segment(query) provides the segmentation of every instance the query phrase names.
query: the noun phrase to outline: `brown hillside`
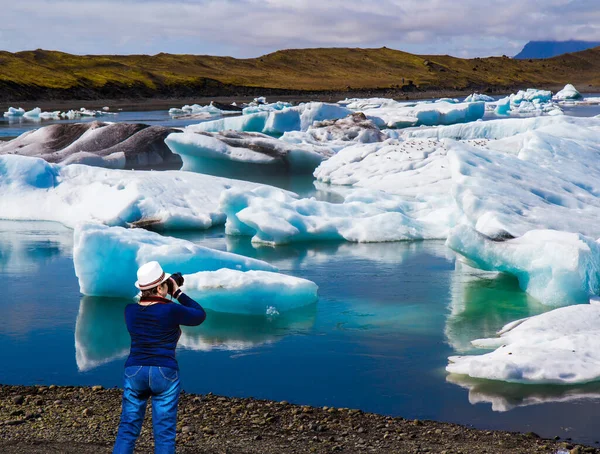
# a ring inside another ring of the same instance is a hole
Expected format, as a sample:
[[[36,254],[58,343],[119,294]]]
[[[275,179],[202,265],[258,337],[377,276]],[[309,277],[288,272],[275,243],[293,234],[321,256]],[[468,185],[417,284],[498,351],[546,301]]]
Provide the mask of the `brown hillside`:
[[[242,91],[250,92],[254,89],[270,89],[278,91],[333,91],[377,89],[428,90],[491,90],[524,86],[557,87],[571,82],[584,90],[589,86],[600,87],[600,47],[544,60],[515,60],[505,57],[463,59],[447,56],[421,56],[385,48],[374,49],[330,48],[286,50],[275,52],[258,58],[240,59],[225,57],[161,54],[153,56],[141,55],[119,56],[80,56],[54,51],[37,50],[12,53],[0,51],[0,99],[84,98],[115,97],[139,97],[231,94]]]

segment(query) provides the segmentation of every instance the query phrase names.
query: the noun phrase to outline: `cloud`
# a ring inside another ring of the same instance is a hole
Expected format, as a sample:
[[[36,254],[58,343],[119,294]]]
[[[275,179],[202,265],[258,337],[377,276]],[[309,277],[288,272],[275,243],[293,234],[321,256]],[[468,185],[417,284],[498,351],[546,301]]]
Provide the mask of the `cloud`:
[[[373,3],[360,0],[177,0],[169,2],[150,0],[29,0],[25,2],[7,2],[2,8],[3,17],[0,26],[0,48],[12,51],[37,48],[56,49],[76,53],[155,53],[162,52],[227,55],[249,57],[285,48],[348,46],[357,47],[391,47],[414,52],[463,56],[478,56],[516,53],[525,42],[534,39],[577,39],[600,40],[600,7],[596,0],[494,0],[382,0]]]

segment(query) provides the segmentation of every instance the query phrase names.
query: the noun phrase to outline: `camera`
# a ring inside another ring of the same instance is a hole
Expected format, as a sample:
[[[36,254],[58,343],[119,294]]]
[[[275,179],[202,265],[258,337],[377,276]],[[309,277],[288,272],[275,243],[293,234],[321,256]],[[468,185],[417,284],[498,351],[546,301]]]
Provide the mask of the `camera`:
[[[180,287],[183,285],[184,281],[183,275],[179,272],[176,273],[174,273],[169,277],[171,278],[166,281],[168,288],[168,292],[169,294],[173,294],[174,288],[173,290],[173,285],[171,279]]]

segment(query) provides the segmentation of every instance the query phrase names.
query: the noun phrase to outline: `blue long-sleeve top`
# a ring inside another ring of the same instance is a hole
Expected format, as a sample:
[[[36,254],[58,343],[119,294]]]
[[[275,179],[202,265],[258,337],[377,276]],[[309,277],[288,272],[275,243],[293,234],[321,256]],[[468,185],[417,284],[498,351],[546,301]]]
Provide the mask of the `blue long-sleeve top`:
[[[131,346],[129,356],[124,367],[135,366],[158,366],[178,369],[178,364],[175,357],[175,350],[181,334],[180,325],[189,326],[198,326],[206,319],[206,314],[203,308],[195,301],[183,293],[178,296],[179,304],[164,298],[156,296],[142,299],[141,302],[155,302],[151,305],[130,304],[125,307],[125,321],[131,337]]]

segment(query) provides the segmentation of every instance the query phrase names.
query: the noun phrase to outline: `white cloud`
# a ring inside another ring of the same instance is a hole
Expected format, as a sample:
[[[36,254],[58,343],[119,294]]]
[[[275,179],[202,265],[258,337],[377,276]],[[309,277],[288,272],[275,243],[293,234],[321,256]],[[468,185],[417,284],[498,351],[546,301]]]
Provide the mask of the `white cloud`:
[[[203,54],[229,54],[239,57],[255,56],[282,48],[345,46],[362,47],[386,46],[414,52],[475,56],[513,54],[529,39],[577,39],[600,40],[600,6],[596,0],[422,0],[381,0],[375,3],[359,0],[177,0],[168,2],[152,0],[30,0],[23,2],[2,0],[0,26],[0,48],[12,51],[37,48],[54,49],[77,53],[148,53],[169,52]]]

